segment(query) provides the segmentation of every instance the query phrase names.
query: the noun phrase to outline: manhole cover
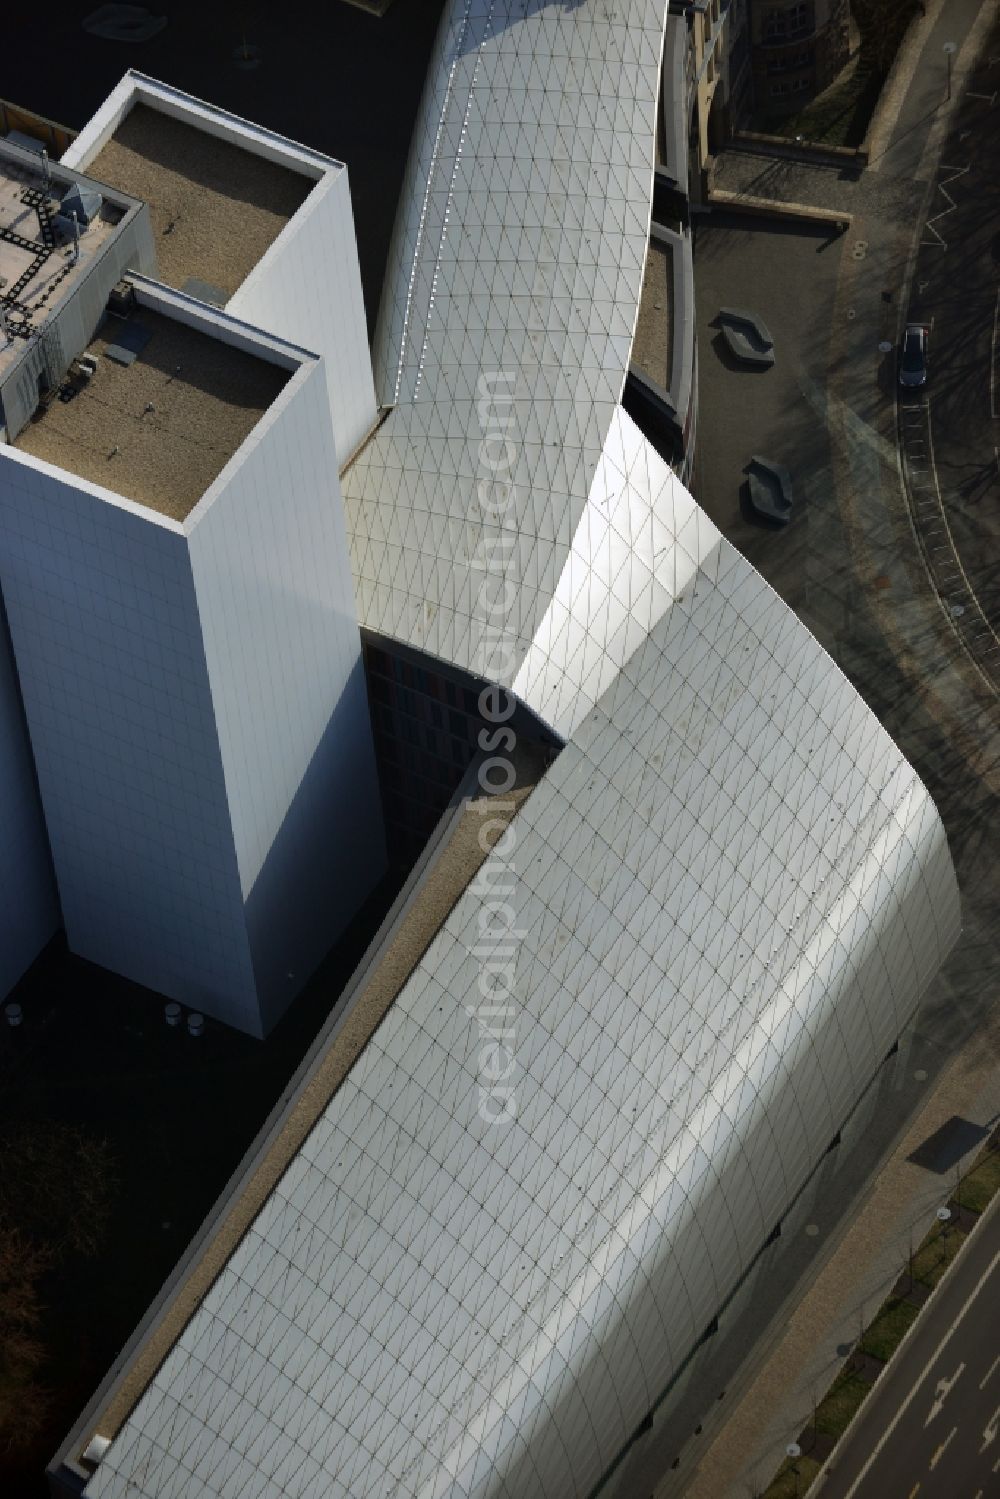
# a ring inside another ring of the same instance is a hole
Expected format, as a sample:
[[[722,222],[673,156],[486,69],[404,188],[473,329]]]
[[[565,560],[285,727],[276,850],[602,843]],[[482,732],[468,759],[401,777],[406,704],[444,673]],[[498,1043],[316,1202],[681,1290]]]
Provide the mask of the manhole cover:
[[[920,1082],[925,1081],[928,1075],[925,1069],[916,1069],[913,1075],[914,1079]]]
[[[951,618],[959,618],[964,615],[965,607],[959,604],[954,604],[950,609]]]
[[[848,308],[846,315],[848,320],[852,320],[856,318],[856,309],[852,308]]]
[[[892,342],[888,340],[881,340],[878,345],[879,352],[883,354],[891,352],[893,347]]]
[[[854,246],[855,250],[863,252],[867,251],[868,245],[868,241],[861,239],[855,241]]]
[[[805,1234],[810,1237],[817,1237],[820,1231],[818,1225],[814,1223],[810,1223],[805,1226]]]

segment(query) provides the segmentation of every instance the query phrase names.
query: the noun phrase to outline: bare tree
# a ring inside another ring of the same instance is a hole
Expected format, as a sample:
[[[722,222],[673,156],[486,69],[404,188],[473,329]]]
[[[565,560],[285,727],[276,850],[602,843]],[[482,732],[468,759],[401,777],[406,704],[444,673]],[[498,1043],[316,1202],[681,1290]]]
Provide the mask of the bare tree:
[[[108,1142],[91,1137],[78,1128],[47,1121],[0,1128],[0,1225],[10,1225],[57,1256],[69,1250],[88,1255],[95,1254],[106,1229],[115,1174]]]
[[[39,1432],[49,1404],[49,1396],[39,1378],[45,1355],[44,1345],[38,1334],[43,1311],[39,1291],[39,1281],[52,1262],[51,1253],[35,1245],[15,1229],[0,1226],[0,1446],[8,1449],[29,1444]]]
[[[887,72],[898,49],[902,37],[913,18],[924,13],[923,0],[851,0],[851,10],[859,30],[862,59],[869,61],[882,75]]]
[[[108,1144],[74,1128],[49,1121],[0,1127],[0,1449],[25,1448],[42,1435],[52,1398],[45,1383],[46,1343],[44,1276],[70,1254],[95,1254],[107,1230],[115,1173]]]

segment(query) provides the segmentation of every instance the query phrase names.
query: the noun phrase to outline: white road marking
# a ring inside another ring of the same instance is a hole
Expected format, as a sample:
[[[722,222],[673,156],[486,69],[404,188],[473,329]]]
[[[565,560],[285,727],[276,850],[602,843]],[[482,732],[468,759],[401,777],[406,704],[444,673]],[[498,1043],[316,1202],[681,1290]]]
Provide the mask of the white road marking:
[[[993,1363],[982,1380],[979,1385],[979,1389],[983,1390],[986,1384],[1000,1364],[1000,1356]]]
[[[900,444],[903,467],[908,483],[908,489],[912,501],[925,500],[929,506],[936,497],[936,506],[933,517],[933,526],[938,534],[934,539],[940,544],[929,548],[935,557],[948,553],[948,564],[955,578],[959,580],[978,611],[984,628],[982,639],[992,637],[995,645],[989,649],[1000,648],[1000,637],[989,622],[966,574],[951,531],[938,477],[933,440],[930,398],[926,396],[920,410],[923,415],[922,429],[926,438],[927,452],[914,455],[914,440],[907,436]],[[925,532],[922,543],[926,550],[929,545],[928,533]],[[929,460],[930,470],[923,468],[925,460]]]
[[[951,1378],[942,1378],[937,1382],[934,1401],[925,1422],[925,1429],[942,1410],[946,1399],[966,1367],[964,1361],[958,1367]]]
[[[929,1465],[930,1470],[933,1471],[944,1454],[957,1433],[957,1426],[952,1428],[948,1436],[944,1441],[937,1449],[931,1458]]]
[[[946,251],[948,247],[946,242],[935,226],[937,222],[956,209],[956,201],[948,191],[945,182],[938,181],[937,188],[947,201],[947,207],[926,220],[924,228],[933,234],[938,245]],[[952,173],[945,181],[950,183],[969,171],[969,166],[958,167],[941,164],[938,171]],[[934,241],[921,240],[923,244],[933,245]]]
[[[998,1426],[1000,1426],[1000,1408],[999,1406],[988,1422],[984,1429],[983,1435],[984,1439],[980,1451],[981,1456],[992,1445],[997,1438],[998,1432]]]
[[[928,1375],[935,1366],[944,1350],[980,1293],[1000,1263],[1000,1251],[998,1251],[963,1305],[955,1319],[905,1398],[867,1459],[854,1482],[843,1499],[853,1499],[864,1480]]]

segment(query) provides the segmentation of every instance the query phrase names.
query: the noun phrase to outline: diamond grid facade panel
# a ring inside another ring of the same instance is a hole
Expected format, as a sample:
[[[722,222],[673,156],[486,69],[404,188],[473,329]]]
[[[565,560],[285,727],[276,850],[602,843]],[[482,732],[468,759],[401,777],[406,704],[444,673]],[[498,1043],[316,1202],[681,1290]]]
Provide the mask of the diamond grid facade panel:
[[[739,555],[720,539],[585,718],[517,819],[502,861],[516,915],[515,1119],[490,1126],[479,1116],[482,893],[468,890],[153,1381],[88,1487],[88,1495],[501,1496],[512,1499],[587,1493],[632,1433],[801,1185],[902,1028],[957,932],[957,892],[941,825],[922,784],[822,649]]]
[[[665,8],[658,0],[592,0],[567,6],[457,0],[444,17],[415,132],[384,290],[375,350],[376,393],[395,409],[346,477],[345,494],[362,623],[474,670],[487,670],[476,558],[506,546],[505,576],[517,586],[508,625],[525,655],[565,563],[625,381],[645,261],[654,159],[654,126]],[[477,505],[477,488],[506,456],[514,498],[501,518]],[[509,448],[481,447],[492,433],[510,437]],[[494,383],[507,372],[513,386]]]
[[[514,679],[513,689],[558,733],[568,740],[580,722],[719,543],[719,532],[620,406],[615,411],[587,501],[549,605]]]

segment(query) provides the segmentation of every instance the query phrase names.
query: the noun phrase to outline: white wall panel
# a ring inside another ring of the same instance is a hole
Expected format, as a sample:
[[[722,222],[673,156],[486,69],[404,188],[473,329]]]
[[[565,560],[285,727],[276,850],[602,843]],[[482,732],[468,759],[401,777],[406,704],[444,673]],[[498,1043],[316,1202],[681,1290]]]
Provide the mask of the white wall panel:
[[[376,402],[349,186],[346,167],[330,167],[281,234],[226,306],[230,313],[324,357],[338,464],[341,468],[374,425],[376,417]]]
[[[3,612],[0,608],[0,998],[6,995],[61,923],[45,825],[39,801],[28,737]]]
[[[74,951],[163,993],[191,1003],[243,1029],[259,1029],[249,946],[187,544],[181,532],[107,499],[56,470],[6,450],[0,456],[0,571],[69,943]]]
[[[268,1023],[284,1008],[385,868],[384,839],[344,522],[322,363],[309,363],[288,385],[187,523],[192,567],[236,850],[261,998]]]

